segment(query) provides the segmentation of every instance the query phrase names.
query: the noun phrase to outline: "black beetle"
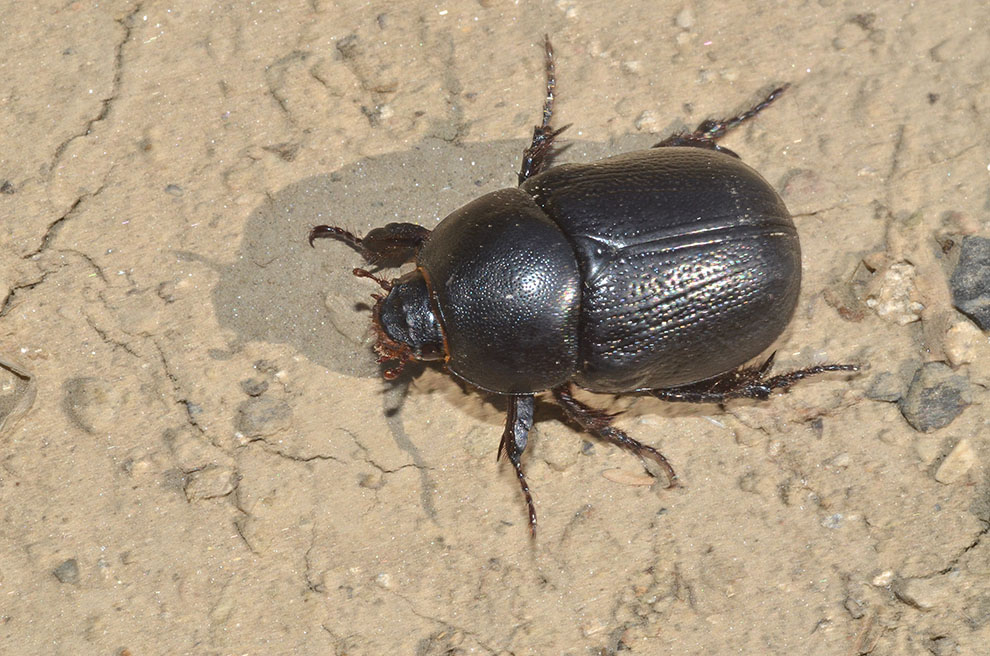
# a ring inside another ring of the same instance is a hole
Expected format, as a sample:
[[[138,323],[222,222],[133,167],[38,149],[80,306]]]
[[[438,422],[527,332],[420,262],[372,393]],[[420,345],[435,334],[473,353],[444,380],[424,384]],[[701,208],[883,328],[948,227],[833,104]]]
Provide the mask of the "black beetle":
[[[830,371],[856,371],[856,365],[820,365],[769,377],[773,354],[759,366],[744,366],[773,344],[789,323],[797,302],[801,275],[799,236],[784,203],[768,182],[717,141],[729,130],[760,113],[787,88],[777,88],[753,108],[729,119],[704,121],[695,131],[668,137],[649,150],[611,157],[591,164],[549,166],[555,138],[568,127],[551,128],[555,83],[553,52],[546,39],[546,97],[543,118],[523,156],[518,187],[488,193],[450,214],[432,231],[410,223],[391,223],[361,238],[337,226],[313,227],[308,239],[333,238],[349,243],[371,265],[387,266],[416,261],[416,269],[390,282],[358,268],[355,275],[374,279],[388,294],[374,294],[373,320],[379,362],[399,361],[383,374],[393,380],[408,360],[442,360],[447,369],[473,386],[508,397],[507,422],[497,454],[504,450],[514,467],[528,506],[530,528],[535,533],[536,513],[520,461],[533,421],[534,395],[549,390],[568,416],[595,436],[657,461],[674,487],[677,477],[664,455],[610,425],[614,416],[574,399],[572,384],[599,393],[641,392],[669,401],[720,402],[739,397],[763,399],[807,376]]]

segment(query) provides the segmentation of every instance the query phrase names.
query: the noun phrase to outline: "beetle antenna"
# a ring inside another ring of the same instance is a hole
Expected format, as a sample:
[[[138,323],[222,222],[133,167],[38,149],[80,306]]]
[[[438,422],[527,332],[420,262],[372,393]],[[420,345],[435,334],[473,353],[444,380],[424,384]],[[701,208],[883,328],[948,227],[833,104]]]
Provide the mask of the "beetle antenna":
[[[355,268],[352,272],[355,277],[368,278],[374,281],[385,291],[391,291],[393,286],[392,282],[376,276],[367,270],[359,268]]]

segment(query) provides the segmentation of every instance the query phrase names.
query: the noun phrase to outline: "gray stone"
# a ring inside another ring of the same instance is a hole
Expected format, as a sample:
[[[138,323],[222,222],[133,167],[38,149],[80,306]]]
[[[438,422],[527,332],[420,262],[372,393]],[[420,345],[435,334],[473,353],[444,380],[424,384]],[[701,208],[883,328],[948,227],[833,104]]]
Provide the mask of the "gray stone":
[[[990,239],[974,236],[963,238],[959,262],[950,279],[950,283],[954,305],[962,312],[968,316],[984,331],[990,330]]]
[[[242,391],[249,396],[256,397],[267,391],[269,384],[265,379],[259,378],[250,378],[241,381],[240,383]]]
[[[80,575],[77,561],[74,557],[66,560],[54,569],[52,573],[62,584],[78,584],[80,579]]]
[[[896,402],[903,398],[908,386],[905,380],[898,375],[892,372],[882,372],[875,376],[866,393],[867,398],[879,401],[892,402]]]
[[[263,437],[272,435],[288,428],[291,424],[292,410],[286,402],[263,397],[252,397],[239,405],[237,418],[235,423],[237,430],[247,437]]]
[[[977,461],[977,455],[969,439],[965,437],[960,439],[935,472],[934,477],[938,482],[945,484],[951,484],[964,479]]]
[[[224,497],[234,490],[237,482],[237,476],[235,471],[229,467],[217,466],[208,466],[202,469],[188,473],[184,489],[188,501],[204,500]]]
[[[898,403],[901,413],[912,427],[921,432],[929,432],[946,426],[952,422],[972,401],[969,381],[964,376],[954,373],[950,367],[940,362],[931,362],[923,365],[915,375],[906,395]]]
[[[922,611],[927,611],[939,606],[943,606],[949,595],[949,591],[940,578],[906,578],[895,581],[892,587],[893,592],[899,600]]]

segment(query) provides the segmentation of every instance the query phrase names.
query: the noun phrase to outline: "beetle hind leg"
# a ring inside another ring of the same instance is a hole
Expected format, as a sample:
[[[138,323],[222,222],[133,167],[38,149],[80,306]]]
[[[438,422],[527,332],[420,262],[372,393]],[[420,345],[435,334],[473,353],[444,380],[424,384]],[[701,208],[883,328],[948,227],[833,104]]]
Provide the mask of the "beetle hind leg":
[[[681,133],[669,136],[653,146],[654,148],[676,146],[684,146],[705,148],[720,151],[738,158],[737,154],[729,149],[718,145],[717,141],[729,131],[746,121],[754,117],[776,100],[790,85],[786,84],[773,90],[760,102],[748,109],[732,117],[723,119],[708,119],[704,121],[691,133]]]
[[[771,354],[766,361],[759,365],[739,368],[711,379],[675,388],[650,389],[648,393],[657,398],[666,401],[697,403],[721,403],[736,398],[767,399],[774,390],[785,390],[804,378],[830,372],[854,372],[859,370],[858,365],[846,364],[831,364],[814,366],[768,377],[767,375],[772,367],[775,354]]]
[[[556,84],[553,48],[548,36],[544,35],[545,51],[546,95],[543,110],[541,124],[534,127],[533,138],[530,146],[524,151],[521,168],[518,174],[518,183],[521,184],[526,180],[546,169],[549,165],[554,153],[554,139],[570,126],[568,124],[556,130],[552,128],[551,123],[554,105]]]
[[[668,479],[668,487],[678,487],[676,472],[664,455],[654,448],[630,437],[624,432],[611,425],[615,415],[589,406],[574,398],[570,384],[566,384],[552,390],[554,398],[563,409],[566,415],[587,431],[602,440],[632,452],[638,456],[650,458],[662,468]]]
[[[505,452],[514,469],[527,505],[529,525],[531,536],[535,537],[537,519],[533,499],[521,465],[521,455],[527,444],[528,434],[533,425],[533,420],[535,401],[532,395],[510,396],[505,428],[502,436],[497,455],[497,460]]]

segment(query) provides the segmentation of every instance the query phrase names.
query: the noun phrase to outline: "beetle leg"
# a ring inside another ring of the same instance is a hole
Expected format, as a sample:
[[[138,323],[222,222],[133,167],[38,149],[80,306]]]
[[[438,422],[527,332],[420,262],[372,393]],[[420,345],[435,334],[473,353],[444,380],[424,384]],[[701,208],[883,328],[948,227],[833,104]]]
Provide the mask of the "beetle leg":
[[[812,376],[829,372],[854,372],[860,370],[857,365],[843,364],[818,365],[773,376],[767,377],[774,361],[774,353],[762,365],[739,368],[711,379],[675,388],[649,390],[648,393],[662,400],[695,403],[722,403],[733,398],[748,398],[766,400],[774,390],[785,390],[800,380]]]
[[[522,490],[528,509],[530,532],[535,537],[537,519],[533,500],[521,464],[521,455],[526,447],[528,434],[533,425],[534,404],[534,395],[510,396],[505,428],[497,453],[497,461],[504,450],[514,469]]]
[[[552,390],[555,400],[564,410],[566,415],[586,430],[600,439],[631,451],[637,455],[650,458],[662,468],[668,479],[668,487],[678,487],[676,472],[664,455],[651,446],[643,444],[610,424],[616,415],[589,406],[573,398],[571,384],[566,384]]]
[[[720,151],[738,158],[738,155],[729,149],[718,145],[717,141],[729,131],[746,121],[754,117],[776,100],[789,86],[789,83],[775,89],[762,101],[745,111],[733,117],[719,120],[707,119],[700,124],[693,132],[671,135],[652,147],[687,146],[705,148]]]
[[[555,130],[551,127],[551,123],[555,97],[555,89],[556,85],[553,49],[549,37],[545,35],[546,98],[544,103],[542,121],[540,125],[534,127],[533,138],[530,146],[524,151],[522,163],[518,178],[519,184],[544,170],[549,164],[553,154],[553,144],[556,137],[569,127],[568,125]]]
[[[373,229],[362,238],[340,227],[335,226],[321,225],[312,228],[308,237],[311,247],[315,239],[332,238],[346,243],[359,253],[368,264],[382,266],[397,266],[415,259],[423,243],[431,233],[427,228],[411,223],[390,223],[383,227]]]

